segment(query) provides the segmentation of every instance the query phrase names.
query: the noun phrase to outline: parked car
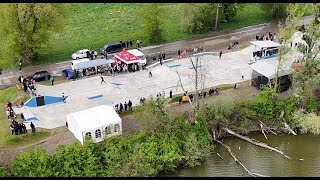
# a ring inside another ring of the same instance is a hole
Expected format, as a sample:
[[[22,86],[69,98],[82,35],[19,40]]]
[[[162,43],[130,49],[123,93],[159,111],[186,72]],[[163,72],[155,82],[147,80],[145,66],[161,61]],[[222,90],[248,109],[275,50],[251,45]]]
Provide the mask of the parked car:
[[[75,59],[88,58],[87,52],[91,52],[90,51],[89,49],[83,49],[81,50],[80,50],[75,53],[73,53],[71,57],[73,58],[71,59]]]
[[[114,53],[120,52],[124,47],[125,49],[125,43],[121,41],[120,42],[107,44],[104,45],[103,48],[100,49],[100,53],[103,55]]]
[[[70,69],[65,69],[61,71],[62,75],[67,79],[76,79],[75,73],[74,70]]]
[[[27,77],[26,80],[28,80],[28,81],[32,79],[34,79],[36,82],[45,81],[49,80],[51,76],[49,73],[50,72],[44,71],[41,71],[37,72],[32,75]]]

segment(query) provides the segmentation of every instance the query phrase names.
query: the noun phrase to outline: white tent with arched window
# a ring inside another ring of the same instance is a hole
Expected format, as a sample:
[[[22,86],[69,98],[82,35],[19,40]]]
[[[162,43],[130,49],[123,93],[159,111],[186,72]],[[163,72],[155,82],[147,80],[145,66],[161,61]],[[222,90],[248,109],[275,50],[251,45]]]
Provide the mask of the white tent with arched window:
[[[86,137],[90,137],[94,142],[101,142],[106,138],[111,136],[118,135],[122,134],[122,123],[121,119],[112,106],[103,105],[96,107],[77,112],[73,113],[67,115],[67,120],[68,128],[82,144]]]

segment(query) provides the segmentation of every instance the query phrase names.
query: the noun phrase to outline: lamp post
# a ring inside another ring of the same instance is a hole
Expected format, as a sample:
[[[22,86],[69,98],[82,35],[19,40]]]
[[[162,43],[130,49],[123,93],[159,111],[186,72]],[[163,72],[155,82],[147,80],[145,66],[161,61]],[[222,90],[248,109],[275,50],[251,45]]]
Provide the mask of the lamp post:
[[[221,4],[218,3],[217,6],[216,10],[216,14],[215,27],[215,32],[217,29],[218,20],[219,14],[219,7],[222,7]]]

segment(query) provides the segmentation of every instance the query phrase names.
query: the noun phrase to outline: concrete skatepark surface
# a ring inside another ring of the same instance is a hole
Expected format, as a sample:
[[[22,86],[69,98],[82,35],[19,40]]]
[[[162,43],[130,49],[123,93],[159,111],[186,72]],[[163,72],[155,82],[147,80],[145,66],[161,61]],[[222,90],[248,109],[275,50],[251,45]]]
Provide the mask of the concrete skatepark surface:
[[[61,102],[37,107],[24,107],[29,113],[26,118],[33,118],[28,116],[33,116],[38,120],[32,120],[36,127],[51,129],[66,125],[66,115],[75,112],[105,104],[112,106],[115,104],[128,102],[130,99],[134,106],[138,104],[141,97],[148,98],[164,91],[167,98],[169,95],[169,91],[172,90],[174,94],[181,94],[183,91],[179,84],[179,78],[176,71],[180,74],[182,84],[188,92],[194,91],[194,71],[191,63],[188,58],[183,58],[166,63],[152,68],[153,77],[149,77],[148,71],[145,70],[132,73],[122,74],[115,76],[104,76],[106,83],[101,83],[101,78],[97,76],[55,85],[56,86],[48,86],[36,84],[37,94],[42,95],[60,97],[63,93],[67,96],[66,103]],[[208,55],[202,56],[198,67],[205,75],[204,87],[210,87],[225,84],[233,84],[242,81],[242,71],[244,75],[244,80],[249,80],[251,75],[251,69],[248,63],[251,57],[251,46],[242,50],[228,53],[222,55],[221,59],[217,56]]]

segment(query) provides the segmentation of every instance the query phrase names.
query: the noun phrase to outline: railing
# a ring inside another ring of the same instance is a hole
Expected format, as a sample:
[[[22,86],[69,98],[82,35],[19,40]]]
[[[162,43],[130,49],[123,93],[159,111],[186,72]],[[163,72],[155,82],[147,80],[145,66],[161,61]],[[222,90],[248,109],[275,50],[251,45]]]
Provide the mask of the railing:
[[[200,53],[192,54],[192,57],[197,57],[205,55],[218,56],[219,54],[219,52],[202,52]],[[147,71],[149,68],[152,68],[160,64],[160,62],[157,62],[153,64],[146,67]],[[177,59],[171,58],[170,59],[164,60],[162,62],[163,64],[166,63],[176,60]]]

